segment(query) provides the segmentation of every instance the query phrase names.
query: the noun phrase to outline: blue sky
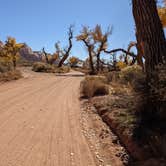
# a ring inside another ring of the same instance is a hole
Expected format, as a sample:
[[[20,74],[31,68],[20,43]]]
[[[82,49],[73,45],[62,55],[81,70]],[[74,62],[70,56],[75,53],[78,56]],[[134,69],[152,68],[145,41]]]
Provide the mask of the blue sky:
[[[54,45],[56,41],[60,41],[64,47],[67,43],[67,29],[70,24],[75,24],[75,30],[74,35],[77,35],[81,29],[82,25],[87,25],[93,28],[96,24],[100,24],[105,30],[109,25],[113,26],[113,32],[110,38],[109,45],[110,49],[122,47],[125,49],[131,40],[135,40],[134,31],[135,28],[131,8],[131,0],[68,0],[0,0],[0,18],[1,22],[0,29],[0,40],[5,41],[7,36],[11,36],[16,38],[18,42],[24,42],[28,44],[33,50],[41,50],[42,47],[45,47],[48,52],[54,52]],[[81,42],[75,42],[71,54],[83,58],[87,55],[85,48]]]

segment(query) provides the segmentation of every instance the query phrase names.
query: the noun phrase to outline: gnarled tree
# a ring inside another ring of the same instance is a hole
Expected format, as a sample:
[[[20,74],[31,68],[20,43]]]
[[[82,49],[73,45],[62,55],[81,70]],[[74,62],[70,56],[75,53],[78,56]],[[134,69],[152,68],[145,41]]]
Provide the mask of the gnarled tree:
[[[109,29],[104,33],[102,30],[100,25],[95,25],[97,26],[93,29],[89,29],[88,27],[84,26],[82,30],[80,35],[77,36],[77,40],[80,41],[84,42],[84,43],[88,50],[89,56],[89,63],[91,71],[91,74],[93,74],[95,73],[94,60],[93,58],[95,57],[97,62],[96,68],[97,72],[99,72],[101,68],[100,65],[101,63],[100,56],[102,52],[103,51],[107,48],[107,44],[108,38],[112,31],[111,32],[111,28],[107,28]]]
[[[88,27],[84,26],[81,32],[81,34],[76,37],[77,41],[82,41],[84,43],[87,48],[89,54],[89,58],[88,58],[89,60],[89,64],[91,72],[90,70],[91,75],[92,74],[95,74],[95,70],[93,60],[93,54],[94,46],[94,42],[91,37],[91,32]]]
[[[76,67],[79,61],[79,58],[78,58],[74,56],[73,56],[71,57],[70,57],[68,61],[71,67]]]
[[[107,28],[109,29],[105,32],[106,33],[102,32],[101,26],[100,25],[96,25],[96,27],[92,30],[91,35],[92,33],[92,37],[96,46],[95,48],[94,46],[94,51],[93,49],[95,55],[97,59],[97,72],[101,71],[100,70],[100,62],[101,62],[100,58],[101,52],[105,50],[106,49],[108,44],[107,45],[108,38],[112,31],[111,28]]]
[[[58,67],[61,67],[69,56],[70,54],[71,48],[72,50],[72,46],[73,32],[73,27],[72,24],[69,28],[68,35],[69,36],[68,39],[69,43],[68,47],[63,49],[64,50],[60,49],[60,47],[61,46],[57,45],[58,48],[57,51],[57,55],[60,57],[62,57],[58,65]]]
[[[49,65],[49,61],[48,54],[45,50],[45,48],[42,48],[42,53],[44,54],[47,65],[48,63]]]

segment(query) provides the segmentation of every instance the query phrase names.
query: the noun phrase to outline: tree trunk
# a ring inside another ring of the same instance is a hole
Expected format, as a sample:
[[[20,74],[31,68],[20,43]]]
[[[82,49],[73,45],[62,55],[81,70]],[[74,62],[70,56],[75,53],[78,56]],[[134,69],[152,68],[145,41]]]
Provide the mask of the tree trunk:
[[[90,71],[91,69],[90,74],[95,74],[95,72],[93,62],[92,50],[91,46],[88,47],[89,57],[89,61]]]
[[[69,56],[69,53],[67,53],[67,55],[66,53],[60,61],[58,65],[58,67],[62,67],[62,66],[66,60]]]
[[[144,54],[142,46],[142,42],[140,37],[136,31],[136,36],[137,42],[136,46],[137,50],[137,60],[138,66],[139,64],[142,68],[144,72],[144,68],[143,59]]]
[[[100,55],[97,55],[97,72],[101,71],[100,70]]]
[[[73,45],[72,46],[73,33],[73,29],[72,28],[74,27],[70,26],[69,29],[69,33],[68,31],[69,38],[68,39],[69,45],[67,49],[67,51],[65,48],[63,55],[63,57],[60,61],[58,65],[58,67],[62,67],[62,66],[68,57],[69,57],[70,53],[71,50]]]
[[[145,68],[148,82],[149,81],[150,81],[156,66],[161,63],[163,63],[163,60],[166,59],[166,42],[163,29],[162,30],[162,26],[157,10],[156,1],[154,0],[132,0],[133,9],[133,13],[136,25],[137,33],[138,36],[140,37],[143,44],[143,49],[145,57]]]
[[[13,56],[13,61],[12,59],[13,63],[13,67],[15,71],[16,68],[16,58],[17,57]]]
[[[49,64],[49,60],[46,52],[44,48],[42,50],[44,54],[46,61],[47,64]]]
[[[49,64],[49,60],[46,54],[45,55],[46,63]]]
[[[146,83],[147,84],[146,101],[141,117],[142,118],[142,122],[144,122],[148,124],[153,124],[162,118],[164,114],[166,113],[162,114],[162,110],[165,110],[164,106],[165,101],[163,97],[160,97],[160,88],[162,84],[163,83],[159,80],[160,74],[159,76],[160,71],[158,70],[160,65],[165,67],[166,55],[166,42],[165,38],[164,33],[160,19],[158,15],[157,9],[156,2],[155,0],[132,0],[133,12],[134,17],[136,25],[137,32],[138,38],[137,36],[137,41],[139,37],[139,39],[138,44],[141,40],[141,47],[143,48],[143,52],[145,60]]]

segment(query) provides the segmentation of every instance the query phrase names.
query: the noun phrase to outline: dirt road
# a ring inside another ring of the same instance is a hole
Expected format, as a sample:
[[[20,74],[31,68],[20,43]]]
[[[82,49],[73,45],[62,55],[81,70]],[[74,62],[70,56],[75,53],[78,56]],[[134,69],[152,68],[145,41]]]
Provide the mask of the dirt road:
[[[85,139],[81,132],[80,121],[80,113],[79,92],[79,85],[83,77],[78,76],[57,76],[49,74],[31,74],[25,72],[24,75],[27,77],[14,82],[7,83],[0,85],[0,166],[94,166],[95,164],[92,155]],[[74,73],[74,75],[79,75],[79,73]]]

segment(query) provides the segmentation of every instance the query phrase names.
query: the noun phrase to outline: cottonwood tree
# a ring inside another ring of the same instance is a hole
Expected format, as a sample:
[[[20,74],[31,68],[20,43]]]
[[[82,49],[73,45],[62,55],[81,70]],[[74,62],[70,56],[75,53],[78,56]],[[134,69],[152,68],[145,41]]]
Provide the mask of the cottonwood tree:
[[[49,65],[49,61],[48,54],[45,50],[45,48],[42,48],[42,53],[44,54],[47,65],[48,63]]]
[[[160,100],[160,93],[158,93],[158,89],[162,88],[160,87],[161,83],[166,82],[166,80],[162,80],[162,82],[160,82],[159,76],[160,70],[157,69],[161,66],[166,67],[166,41],[161,21],[160,20],[157,9],[156,1],[154,0],[132,0],[132,9],[137,31],[137,35],[138,35],[142,42],[142,46],[144,54],[145,60],[146,81],[147,85],[147,92],[148,96],[147,101],[147,105],[146,112],[149,111],[151,116],[149,116],[155,118],[159,116],[160,117],[161,112],[165,110],[165,99]],[[163,83],[162,87],[164,91],[162,92],[166,94],[165,90],[165,86]]]
[[[134,56],[131,64],[132,66],[136,61],[137,63],[137,64],[141,66],[144,71],[144,65],[143,61],[144,55],[142,47],[142,43],[138,37],[136,33],[136,37],[138,41],[139,42],[130,42],[130,43],[127,50],[129,52],[131,52],[131,48],[134,47],[137,49],[137,55],[135,55],[135,58]],[[128,54],[126,54],[125,61],[125,62],[128,66],[129,63],[128,62]]]
[[[138,65],[140,65],[143,69],[144,71],[144,65],[143,61],[144,55],[143,47],[143,43],[137,32],[137,29],[136,32],[136,36],[137,42],[132,42],[130,43],[127,51],[130,52],[130,50],[132,47],[136,47],[137,51],[137,56],[135,60],[137,61]],[[160,5],[158,8],[158,12],[161,22],[163,26],[164,29],[166,26],[166,0],[164,0],[162,1],[163,5],[162,8]],[[126,64],[127,62],[127,55],[126,57]]]
[[[17,43],[15,38],[9,37],[8,36],[7,40],[3,46],[1,52],[1,56],[6,57],[10,60],[12,61],[14,69],[16,68],[16,63],[18,56],[19,58],[19,52],[20,50],[24,45],[25,44]]]
[[[148,80],[150,80],[152,73],[155,69],[155,65],[156,66],[161,63],[162,64],[166,58],[166,42],[163,29],[157,11],[156,1],[154,0],[146,0],[142,1],[136,0],[132,0],[133,9],[133,13],[136,25],[137,33],[142,42],[142,47],[144,52],[145,60],[145,66]]]
[[[57,53],[58,57],[62,57],[60,60],[59,65],[58,63],[58,67],[62,67],[62,66],[66,60],[69,56],[73,45],[72,46],[73,32],[73,28],[72,24],[69,28],[68,33],[68,40],[69,44],[66,48],[62,49],[60,47],[59,43],[56,43],[56,55]]]
[[[74,67],[78,64],[79,60],[77,57],[73,56],[69,58],[69,63],[71,67]]]
[[[158,11],[160,19],[164,28],[166,27],[166,0],[161,1],[163,2],[163,5],[158,7]]]
[[[59,55],[57,53],[53,53],[53,55],[51,55],[51,57],[49,61],[50,64],[53,65],[55,61],[56,62],[59,58]]]
[[[113,30],[109,27],[107,31],[105,32],[106,33],[102,32],[101,26],[100,25],[96,25],[96,27],[92,30],[91,35],[92,33],[92,37],[94,41],[94,44],[97,46],[93,48],[95,49],[93,50],[95,55],[97,59],[97,72],[101,71],[100,70],[100,62],[101,64],[100,56],[102,52],[103,51],[107,48],[108,44],[107,41],[108,43],[108,38],[110,34],[111,36],[112,31]]]
[[[87,48],[89,56],[88,61],[89,59],[89,64],[91,72],[90,70],[91,75],[92,74],[95,74],[95,70],[93,60],[93,55],[94,45],[94,41],[92,39],[91,34],[91,30],[90,32],[89,27],[85,26],[84,26],[81,32],[81,34],[76,37],[77,41],[82,41],[85,45]]]
[[[47,64],[53,65],[55,61],[59,58],[59,54],[55,52],[53,55],[52,55],[46,52],[44,48],[42,50],[43,55],[44,53],[45,59]]]
[[[107,47],[108,38],[112,31],[111,32],[111,28],[107,28],[109,29],[104,33],[102,30],[100,25],[95,25],[97,26],[93,29],[89,29],[89,27],[85,26],[83,28],[80,35],[77,36],[77,41],[82,41],[85,45],[87,48],[89,55],[89,63],[91,71],[91,74],[94,74],[95,72],[94,62],[93,58],[95,57],[97,62],[97,66],[96,69],[98,73],[100,70],[100,66],[101,62],[100,57],[101,54]]]
[[[158,8],[158,12],[160,17],[160,19],[164,28],[166,27],[166,7],[161,7],[163,8]]]

